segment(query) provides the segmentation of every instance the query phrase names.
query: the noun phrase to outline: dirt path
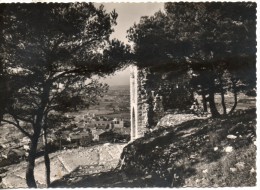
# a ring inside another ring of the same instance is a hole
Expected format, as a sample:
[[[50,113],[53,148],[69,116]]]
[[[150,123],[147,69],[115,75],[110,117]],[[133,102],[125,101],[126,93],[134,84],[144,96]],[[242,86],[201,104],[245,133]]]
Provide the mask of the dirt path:
[[[82,148],[60,151],[50,154],[51,166],[51,182],[61,178],[65,175],[70,173],[79,167],[89,168],[88,169],[89,174],[109,171],[117,166],[123,147],[127,144],[105,144],[103,145],[98,145],[91,147]],[[9,170],[6,174],[6,177],[3,178],[2,183],[6,188],[22,188],[27,187],[25,180],[26,162],[23,162],[16,165],[9,166]],[[36,160],[35,177],[39,188],[40,187],[45,187],[45,168],[43,158],[40,158]]]

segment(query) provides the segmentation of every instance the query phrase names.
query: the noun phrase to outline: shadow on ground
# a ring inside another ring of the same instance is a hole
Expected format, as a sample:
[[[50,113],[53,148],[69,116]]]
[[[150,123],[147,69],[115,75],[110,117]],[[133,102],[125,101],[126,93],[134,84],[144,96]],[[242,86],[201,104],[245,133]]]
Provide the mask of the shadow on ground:
[[[194,120],[183,123],[179,125],[159,129],[129,144],[125,147],[121,156],[121,160],[116,169],[103,173],[99,173],[91,175],[85,175],[87,168],[78,168],[60,180],[53,182],[51,187],[198,187],[243,186],[252,186],[256,185],[255,160],[256,147],[255,145],[256,135],[255,131],[256,127],[256,110],[252,109],[246,111],[240,112],[231,116],[214,119]]]

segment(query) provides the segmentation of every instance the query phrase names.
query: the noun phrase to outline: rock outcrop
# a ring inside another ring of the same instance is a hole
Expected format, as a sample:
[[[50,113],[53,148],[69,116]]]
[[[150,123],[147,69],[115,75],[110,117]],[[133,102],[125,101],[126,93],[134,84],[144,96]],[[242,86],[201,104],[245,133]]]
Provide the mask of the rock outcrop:
[[[120,166],[121,170],[130,179],[136,179],[135,183],[136,187],[154,187],[188,187],[239,186],[254,186],[256,182],[256,175],[254,172],[256,168],[256,147],[255,143],[256,137],[255,129],[256,123],[255,109],[246,111],[243,114],[231,116],[227,118],[213,119],[200,119],[188,121],[173,127],[163,127],[129,144],[125,147],[121,157],[122,162]]]

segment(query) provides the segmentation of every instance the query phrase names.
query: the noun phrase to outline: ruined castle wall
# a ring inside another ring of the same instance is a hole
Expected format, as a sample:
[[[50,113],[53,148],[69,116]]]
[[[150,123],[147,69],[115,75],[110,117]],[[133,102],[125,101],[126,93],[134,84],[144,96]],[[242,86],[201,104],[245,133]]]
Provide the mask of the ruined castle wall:
[[[168,80],[163,79],[163,74],[152,72],[148,69],[139,69],[135,66],[131,66],[130,85],[131,111],[131,140],[134,140],[138,138],[143,136],[150,128],[154,127],[167,109],[180,109],[185,104],[189,104],[190,97],[188,91],[184,87],[185,83],[189,80],[186,76],[182,75]]]
[[[137,133],[138,119],[138,115],[137,110],[138,112],[137,105],[137,89],[138,85],[137,78],[138,71],[136,66],[132,66],[130,69],[130,104],[131,124],[131,141],[136,139],[137,137]]]
[[[149,116],[148,114],[149,108],[149,104],[148,99],[149,93],[146,89],[146,71],[144,70],[139,70],[136,66],[132,66],[131,68],[130,81],[130,89],[131,109],[131,140],[134,140],[140,137],[144,136],[145,131],[148,131],[147,126],[149,125],[148,120]]]
[[[149,78],[151,74],[148,70],[144,69],[140,70],[136,66],[132,66],[131,68],[130,81],[130,87],[131,109],[131,140],[135,140],[137,138],[144,136],[144,133],[149,130],[152,124],[151,116],[153,107],[152,106],[152,92],[153,88],[151,84],[150,82],[149,84]]]
[[[147,70],[138,70],[138,81],[137,79],[138,85],[137,91],[138,97],[137,101],[138,115],[138,126],[139,126],[137,131],[138,133],[138,137],[144,136],[144,133],[149,129],[150,123],[149,121],[150,117],[149,113],[151,110],[151,103],[149,99],[151,95],[151,89],[149,89],[148,78],[148,74]]]

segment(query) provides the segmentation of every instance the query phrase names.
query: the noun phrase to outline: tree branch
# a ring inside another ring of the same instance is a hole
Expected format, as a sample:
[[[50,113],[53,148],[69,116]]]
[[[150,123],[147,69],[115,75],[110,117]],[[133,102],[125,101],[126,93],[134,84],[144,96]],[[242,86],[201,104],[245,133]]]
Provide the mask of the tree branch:
[[[52,79],[52,82],[56,81],[58,79],[63,77],[68,74],[79,73],[77,72],[82,72],[82,73],[87,71],[88,70],[84,70],[81,68],[76,68],[78,69],[74,69],[66,71],[65,71],[59,74]]]
[[[20,130],[23,134],[31,139],[32,137],[33,136],[26,131],[19,125],[19,120],[18,123],[16,123],[5,119],[1,120],[6,123],[11,124]],[[17,122],[17,120],[15,121]]]
[[[28,119],[24,118],[18,116],[12,112],[14,110],[11,110],[7,113],[9,114],[17,121],[18,121],[17,123],[19,124],[19,121],[18,120],[20,120],[24,122],[27,122],[33,124],[33,120]]]
[[[82,45],[79,44],[74,48],[73,49],[70,53],[73,54],[75,53],[79,50],[85,46],[86,46],[91,43],[95,41],[96,41],[100,40],[98,38],[94,38],[92,39],[81,44]]]

